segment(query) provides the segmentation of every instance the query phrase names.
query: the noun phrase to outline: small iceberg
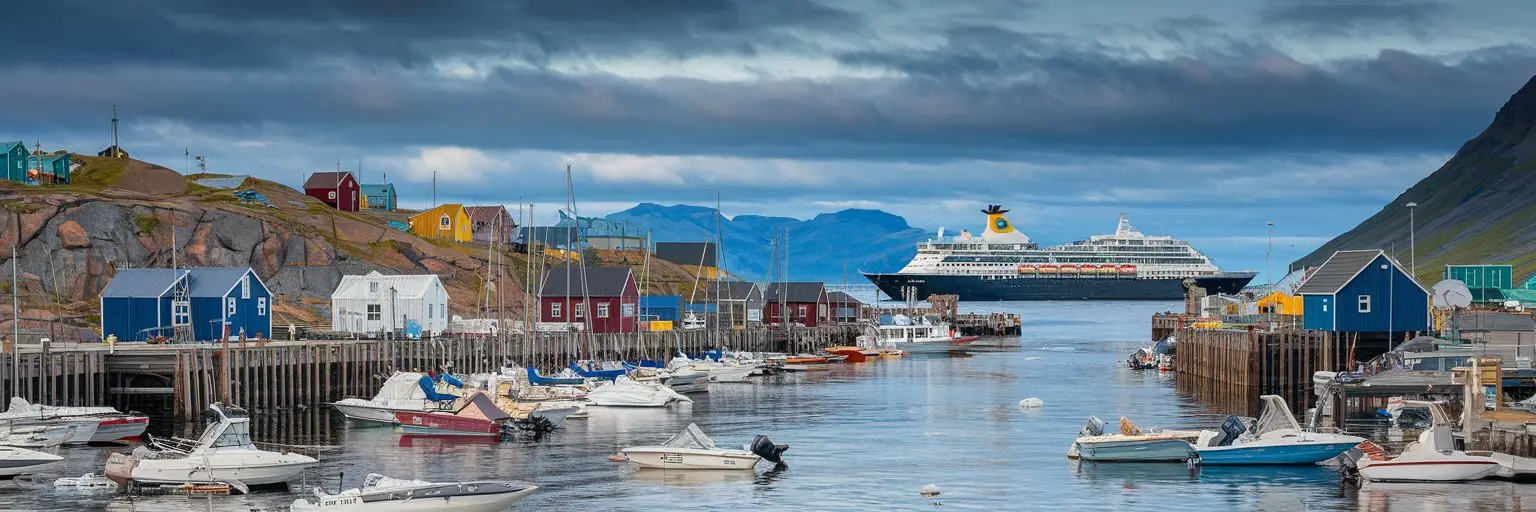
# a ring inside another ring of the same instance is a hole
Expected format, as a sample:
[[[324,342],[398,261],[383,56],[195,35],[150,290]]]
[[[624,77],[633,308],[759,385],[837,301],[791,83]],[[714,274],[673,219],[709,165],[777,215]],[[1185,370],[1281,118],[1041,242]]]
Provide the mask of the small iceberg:
[[[1018,404],[1019,407],[1024,408],[1038,408],[1044,406],[1043,400],[1035,397],[1030,397],[1020,401]]]

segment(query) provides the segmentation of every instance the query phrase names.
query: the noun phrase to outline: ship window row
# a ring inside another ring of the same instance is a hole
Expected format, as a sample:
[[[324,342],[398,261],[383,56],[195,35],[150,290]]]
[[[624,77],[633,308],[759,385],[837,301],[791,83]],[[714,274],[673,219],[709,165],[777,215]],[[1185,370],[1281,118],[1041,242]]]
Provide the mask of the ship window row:
[[[1179,264],[1196,265],[1209,264],[1204,258],[1180,258],[1176,257],[1162,258],[1138,258],[1116,257],[1081,258],[1063,257],[1054,258],[1040,257],[964,256],[952,256],[944,259],[940,265],[957,266],[971,264],[1049,264],[1053,263],[1062,264],[1148,264],[1175,265]]]

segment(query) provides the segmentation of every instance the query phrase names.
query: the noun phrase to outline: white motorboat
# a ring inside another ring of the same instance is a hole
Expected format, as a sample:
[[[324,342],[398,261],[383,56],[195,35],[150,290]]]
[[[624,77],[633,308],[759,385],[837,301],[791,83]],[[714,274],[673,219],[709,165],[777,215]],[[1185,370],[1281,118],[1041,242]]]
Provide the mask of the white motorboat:
[[[722,357],[720,361],[698,360],[689,358],[685,355],[680,354],[667,363],[668,369],[675,372],[689,369],[707,374],[710,382],[745,382],[748,377],[760,373],[762,362],[747,362],[732,358]]]
[[[915,318],[900,314],[883,317],[879,323],[866,325],[866,333],[857,338],[858,347],[873,349],[893,349],[911,353],[940,353],[968,347],[979,337],[973,336],[958,336],[947,322],[934,315],[919,316]]]
[[[1265,408],[1252,428],[1247,427],[1237,416],[1229,416],[1218,431],[1202,430],[1194,446],[1201,463],[1208,465],[1290,464],[1314,464],[1334,458],[1365,441],[1363,438],[1341,434],[1309,432],[1301,428],[1284,399],[1276,395],[1264,395]]]
[[[106,476],[121,485],[133,481],[145,484],[180,484],[190,482],[216,482],[245,485],[267,485],[283,483],[317,463],[316,459],[296,453],[264,451],[256,447],[251,438],[249,416],[243,409],[213,403],[204,414],[210,423],[199,439],[151,439],[150,443],[135,450],[133,455],[115,453],[108,459],[105,470]]]
[[[77,477],[62,477],[55,480],[53,485],[57,488],[66,489],[86,490],[103,489],[114,489],[118,486],[103,475],[90,473]]]
[[[454,404],[442,404],[428,399],[420,384],[423,374],[411,372],[397,372],[384,382],[377,394],[372,399],[348,398],[331,403],[332,407],[352,421],[390,425],[395,423],[395,412],[415,412],[420,413],[455,409]],[[440,384],[441,388],[450,384]]]
[[[23,426],[76,426],[75,434],[65,444],[103,443],[137,441],[147,429],[149,418],[140,415],[124,413],[112,407],[61,407],[30,403],[21,397],[12,397],[6,411],[0,414],[0,422]]]
[[[634,463],[642,468],[693,470],[720,470],[725,469],[752,470],[760,459],[777,464],[782,464],[782,453],[788,449],[788,445],[774,445],[766,436],[757,435],[751,444],[741,449],[727,449],[719,447],[694,424],[690,423],[687,428],[660,445],[623,448],[620,453],[621,460]]]
[[[530,483],[518,481],[480,481],[437,483],[418,480],[396,479],[377,474],[369,474],[361,488],[350,489],[337,494],[329,494],[315,488],[316,502],[303,499],[294,500],[289,509],[293,511],[355,511],[382,512],[503,512],[513,504],[534,492],[538,487]]]
[[[40,470],[47,469],[61,462],[65,459],[56,455],[28,449],[8,446],[0,446],[0,480],[9,480],[21,475],[34,473]]]
[[[1199,435],[1192,432],[1158,432],[1144,433],[1133,423],[1123,416],[1120,421],[1121,433],[1107,434],[1103,431],[1105,424],[1096,417],[1090,417],[1089,421],[1079,433],[1078,437],[1068,451],[1068,458],[1092,461],[1117,462],[1140,462],[1183,461],[1196,457],[1189,440]]]
[[[81,427],[73,425],[28,425],[0,424],[0,446],[10,446],[37,450],[52,453],[59,446],[79,437]],[[90,430],[83,436],[87,442],[90,436],[89,432],[93,432],[95,428],[95,423],[85,422],[85,427]]]
[[[611,383],[599,386],[587,393],[586,398],[592,405],[620,407],[664,407],[674,402],[693,402],[691,399],[658,382],[642,382],[621,375]]]
[[[1403,400],[1404,406],[1428,408],[1432,421],[1431,427],[1422,432],[1416,442],[1408,444],[1397,457],[1388,457],[1380,447],[1370,442],[1361,443],[1359,447],[1362,454],[1354,463],[1360,476],[1368,481],[1379,482],[1463,482],[1483,479],[1507,471],[1501,461],[1489,452],[1467,452],[1456,450],[1448,417],[1439,403],[1415,400]]]

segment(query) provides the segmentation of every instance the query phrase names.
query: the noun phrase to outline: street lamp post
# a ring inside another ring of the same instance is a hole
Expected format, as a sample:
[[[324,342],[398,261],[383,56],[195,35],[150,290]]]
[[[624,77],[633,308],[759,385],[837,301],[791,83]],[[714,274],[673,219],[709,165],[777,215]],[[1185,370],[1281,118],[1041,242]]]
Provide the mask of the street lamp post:
[[[1416,251],[1415,240],[1414,217],[1414,210],[1418,205],[1414,202],[1410,202],[1405,205],[1408,209],[1410,216],[1410,266],[1412,274],[1417,278],[1416,271]]]
[[[1267,221],[1268,239],[1268,246],[1266,254],[1266,276],[1270,283],[1269,292],[1266,297],[1272,294],[1277,289],[1276,285],[1278,281],[1274,279],[1272,272],[1273,234],[1274,221]],[[1273,330],[1273,304],[1267,306],[1270,308],[1266,316],[1266,322],[1268,330]]]

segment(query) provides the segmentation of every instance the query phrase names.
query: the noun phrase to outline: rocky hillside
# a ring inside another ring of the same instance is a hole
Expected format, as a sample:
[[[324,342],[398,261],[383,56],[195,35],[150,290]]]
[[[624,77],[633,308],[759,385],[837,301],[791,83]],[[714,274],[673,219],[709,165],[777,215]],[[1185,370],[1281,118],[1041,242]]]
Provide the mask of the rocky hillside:
[[[1491,126],[1464,144],[1448,162],[1353,229],[1341,235],[1295,263],[1299,265],[1318,265],[1340,249],[1396,248],[1397,257],[1405,264],[1409,262],[1409,217],[1404,205],[1412,201],[1419,205],[1414,213],[1419,277],[1427,283],[1437,282],[1445,264],[1514,264],[1517,285],[1536,271],[1536,78],[1531,79],[1495,116]]]
[[[25,318],[40,320],[57,317],[82,328],[99,323],[98,294],[121,268],[170,267],[173,257],[180,266],[251,266],[278,296],[275,322],[305,325],[330,323],[328,297],[343,275],[379,271],[386,274],[435,273],[442,277],[451,297],[450,311],[466,318],[480,316],[487,270],[487,246],[430,241],[387,227],[385,217],[369,212],[338,212],[286,185],[250,178],[238,190],[254,189],[270,199],[270,205],[242,201],[231,190],[204,187],[166,168],[138,161],[76,156],[86,163],[69,186],[33,187],[0,184],[0,247],[18,247],[19,286]],[[506,252],[498,289],[511,317],[521,316],[528,260],[522,254]],[[653,268],[652,293],[674,293],[693,277],[677,269]],[[0,259],[9,266],[9,254]],[[10,303],[8,292],[0,301]]]

